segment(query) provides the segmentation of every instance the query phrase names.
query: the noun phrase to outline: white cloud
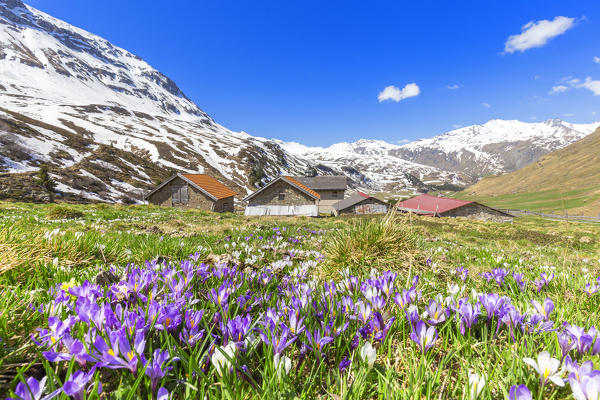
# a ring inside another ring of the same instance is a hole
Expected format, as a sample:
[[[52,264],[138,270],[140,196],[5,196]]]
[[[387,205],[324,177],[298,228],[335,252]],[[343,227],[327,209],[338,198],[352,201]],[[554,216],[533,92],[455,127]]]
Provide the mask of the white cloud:
[[[574,115],[574,113],[565,113],[564,112],[563,117],[573,117]]]
[[[461,87],[461,85],[457,84],[453,84],[455,85],[446,85],[446,88],[450,90],[455,90]]]
[[[415,83],[409,83],[401,89],[393,85],[385,87],[384,90],[379,93],[378,98],[380,103],[387,100],[392,100],[398,102],[404,99],[417,96],[420,94],[420,90],[419,86]]]
[[[541,79],[541,75],[537,74],[534,76],[534,80],[538,80]]]
[[[534,121],[538,120],[537,119],[537,117],[536,116],[532,116],[528,118],[531,120]]]
[[[456,129],[462,128],[463,126],[464,125],[457,124],[453,124],[452,127]]]
[[[591,113],[592,115],[596,115],[598,113],[596,111],[592,111]]]
[[[406,139],[401,139],[397,141],[397,144],[405,144],[410,142],[410,140]]]
[[[557,16],[552,21],[548,20],[532,21],[523,26],[521,34],[512,35],[506,40],[504,52],[509,53],[513,53],[517,51],[523,52],[529,49],[543,46],[555,37],[565,33],[569,29],[573,27],[576,19],[562,16]]]
[[[594,96],[600,96],[600,80],[592,80],[591,77],[587,77],[585,81],[580,83],[576,83],[573,85],[577,88],[583,88],[588,90],[592,92]]]
[[[596,56],[593,57],[593,62],[596,63],[600,63],[600,57]]]
[[[551,90],[550,89],[549,94],[555,94],[562,93],[568,90],[569,89],[567,86],[563,85],[555,85],[557,86],[553,86]]]
[[[558,85],[551,88],[550,94],[562,93],[566,91],[570,88],[586,89],[592,92],[593,96],[600,96],[600,80],[595,80],[588,76],[584,81],[576,78],[568,77],[563,78],[561,81],[569,85],[568,87],[564,85]]]
[[[486,108],[491,108],[491,105],[488,103],[484,102],[480,104],[482,105],[482,106]]]

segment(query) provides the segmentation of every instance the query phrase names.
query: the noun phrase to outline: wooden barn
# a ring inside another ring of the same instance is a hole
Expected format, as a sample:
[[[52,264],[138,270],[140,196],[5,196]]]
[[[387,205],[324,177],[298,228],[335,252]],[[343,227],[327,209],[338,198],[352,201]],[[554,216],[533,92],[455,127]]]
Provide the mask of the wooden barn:
[[[330,214],[334,212],[333,205],[341,200],[345,198],[345,192],[347,188],[347,180],[346,176],[341,175],[324,175],[326,176],[304,177],[295,177],[293,178],[320,195],[319,206],[319,213]]]
[[[281,176],[248,196],[243,200],[249,202],[245,210],[245,215],[269,215],[292,216],[319,216],[319,207],[320,195],[294,178],[289,176]]]
[[[420,215],[442,217],[464,217],[473,219],[497,221],[501,222],[513,220],[514,216],[496,209],[475,202],[422,194],[407,200],[398,202],[397,205],[399,211],[414,213]]]
[[[388,205],[383,201],[361,192],[358,192],[344,199],[339,201],[333,205],[334,215],[347,214],[385,214],[388,210]]]
[[[181,174],[177,173],[161,184],[145,196],[145,200],[152,204],[171,207],[184,207],[195,208],[218,212],[234,212],[234,197],[236,193],[220,182],[208,175],[204,174]]]

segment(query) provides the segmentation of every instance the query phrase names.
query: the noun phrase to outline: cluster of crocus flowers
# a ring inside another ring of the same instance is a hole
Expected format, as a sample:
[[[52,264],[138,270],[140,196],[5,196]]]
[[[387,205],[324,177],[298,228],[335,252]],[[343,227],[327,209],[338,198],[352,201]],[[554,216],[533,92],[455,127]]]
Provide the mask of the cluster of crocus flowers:
[[[414,354],[426,360],[434,358],[447,332],[468,336],[472,341],[481,340],[483,330],[491,330],[496,337],[504,329],[506,339],[515,341],[527,335],[558,334],[562,362],[572,355],[594,355],[600,353],[600,341],[595,328],[586,329],[573,325],[556,326],[550,318],[556,315],[552,299],[527,300],[528,311],[522,312],[523,303],[494,292],[498,287],[511,286],[517,292],[525,278],[502,267],[481,275],[490,283],[482,282],[489,293],[465,294],[465,286],[449,285],[447,292],[424,297],[426,281],[416,276],[399,279],[398,274],[388,271],[361,278],[346,273],[341,280],[316,283],[308,272],[323,259],[319,253],[303,249],[302,244],[320,234],[308,231],[302,236],[284,238],[285,230],[281,229],[268,236],[250,235],[237,242],[230,236],[225,242],[242,257],[265,260],[264,268],[243,269],[233,264],[203,264],[198,253],[178,263],[147,262],[141,266],[128,265],[120,282],[104,287],[85,281],[58,285],[51,291],[52,301],[35,308],[48,322],[33,336],[47,362],[73,366],[57,392],[79,399],[94,391],[111,390],[110,382],[102,382],[104,376],[114,374],[132,382],[140,376],[145,380],[148,397],[165,398],[184,380],[180,374],[183,365],[193,355],[198,362],[197,370],[184,379],[226,380],[232,377],[246,379],[250,370],[262,369],[274,372],[278,381],[286,380],[306,363],[334,365],[343,373],[365,367],[370,370],[387,344],[390,334],[407,333],[402,338],[417,350]],[[574,393],[594,393],[597,374],[586,365],[576,368],[573,362],[567,378]],[[554,358],[541,354],[536,361],[527,359],[540,375],[540,384],[564,382]],[[26,378],[13,391],[19,398],[39,398],[44,395],[46,379]],[[471,372],[466,390],[473,399],[480,396],[488,383],[486,374]],[[528,388],[515,385],[510,398],[527,399]],[[463,268],[456,271],[461,282],[467,280],[468,270]],[[284,254],[280,260],[269,259],[261,253]],[[546,286],[553,277],[541,276]]]

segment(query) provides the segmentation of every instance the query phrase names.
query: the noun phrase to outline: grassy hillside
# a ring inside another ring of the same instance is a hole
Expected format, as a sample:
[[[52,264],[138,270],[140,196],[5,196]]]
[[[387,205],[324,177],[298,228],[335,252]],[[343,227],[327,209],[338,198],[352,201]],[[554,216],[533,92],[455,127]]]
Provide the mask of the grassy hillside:
[[[518,208],[551,212],[562,212],[567,211],[589,215],[598,215],[600,208],[600,128],[587,137],[569,146],[546,155],[537,161],[512,173],[486,178],[457,195],[457,197],[481,201],[492,206],[507,208]]]

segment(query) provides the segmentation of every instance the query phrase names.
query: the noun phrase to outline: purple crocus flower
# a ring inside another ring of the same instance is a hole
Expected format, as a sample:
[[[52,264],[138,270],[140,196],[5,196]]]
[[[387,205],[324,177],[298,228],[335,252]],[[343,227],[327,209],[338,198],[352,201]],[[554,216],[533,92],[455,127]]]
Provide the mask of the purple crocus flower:
[[[588,282],[583,290],[589,296],[590,296],[598,292],[599,288],[599,286],[597,285],[593,285],[589,283]]]
[[[15,395],[17,396],[16,400],[41,400],[43,393],[46,383],[47,377],[42,378],[39,382],[33,377],[28,377],[25,383],[21,382],[18,383],[15,389]],[[49,395],[44,398],[45,400],[50,399],[54,397],[60,393],[60,389]]]
[[[305,332],[309,342],[310,347],[313,351],[317,351],[321,353],[323,348],[334,340],[332,337],[326,336],[321,336],[321,331],[317,328],[312,335],[307,329]]]
[[[505,277],[511,272],[506,269],[498,268],[492,270],[492,276],[493,278],[500,287],[504,282]]]
[[[297,335],[301,334],[304,331],[305,327],[303,323],[306,317],[299,317],[299,310],[294,309],[290,309],[288,313],[288,317],[289,323],[287,327],[292,334]]]
[[[416,329],[411,332],[410,337],[420,348],[424,356],[430,348],[434,345],[438,338],[437,330],[433,326],[427,327],[423,321],[419,320],[416,325]]]
[[[368,303],[363,303],[362,301],[358,301],[356,304],[357,313],[358,321],[359,319],[362,323],[366,323],[370,317],[372,312],[371,307]]]
[[[523,291],[526,289],[527,283],[524,279],[524,275],[521,273],[512,272],[514,273],[512,275],[520,290]]]
[[[176,303],[171,303],[163,306],[157,318],[157,322],[154,327],[159,330],[165,330],[171,332],[177,329],[182,322],[181,311],[181,305]]]
[[[459,307],[458,312],[460,319],[460,332],[464,335],[466,331],[465,327],[470,329],[477,321],[478,317],[480,314],[480,308],[478,303],[474,306],[468,303],[465,303]]]
[[[554,309],[554,304],[550,298],[546,298],[543,302],[543,304],[541,304],[535,300],[532,300],[531,302],[537,312],[543,316],[545,321],[549,321],[549,315]]]
[[[573,336],[575,340],[576,345],[575,347],[580,354],[584,354],[589,351],[593,343],[593,337],[581,327],[574,325],[570,325],[566,328],[566,332]]]
[[[63,392],[69,396],[73,397],[76,400],[82,400],[84,397],[84,393],[87,386],[90,380],[92,379],[95,372],[95,368],[86,373],[82,371],[78,371],[72,374],[63,386]]]
[[[564,359],[570,351],[570,350],[574,349],[577,345],[573,336],[569,333],[564,331],[557,334],[558,342],[561,349],[561,353],[562,355],[561,359]]]
[[[339,363],[338,368],[340,372],[344,372],[351,364],[353,362],[346,357]]]
[[[522,384],[520,385],[514,385],[510,388],[509,395],[509,400],[532,400],[532,396],[530,391],[526,385]]]
[[[77,363],[81,366],[85,366],[86,362],[92,362],[96,360],[88,354],[83,344],[80,340],[69,338],[71,337],[66,337],[63,339],[63,343],[67,352],[59,352],[47,351],[42,353],[47,360],[51,362],[68,361],[74,358]]]
[[[418,310],[415,306],[411,306],[405,312],[406,317],[411,326],[412,331],[414,331],[418,322],[420,319],[419,315]]]
[[[600,398],[600,371],[594,370],[583,376],[577,374],[573,372],[569,374],[569,381],[572,391],[573,397],[578,400],[588,400],[593,399],[595,400]]]
[[[436,325],[442,323],[446,321],[446,310],[442,304],[438,303],[432,299],[426,308],[426,310],[430,318],[428,321],[429,324]]]
[[[156,387],[158,383],[172,367],[165,366],[165,364],[169,359],[169,352],[165,350],[164,352],[159,349],[155,349],[152,359],[150,363],[147,367],[145,373],[151,380],[153,394],[156,390]]]
[[[480,295],[479,299],[484,308],[486,309],[488,321],[492,319],[497,312],[501,309],[505,301],[505,297],[501,297],[495,293],[490,293],[485,295]]]
[[[227,302],[229,295],[229,287],[224,284],[217,289],[219,290],[212,289],[209,295],[210,299],[216,304],[221,307],[223,307]]]
[[[394,302],[403,310],[409,305],[411,304],[411,299],[409,295],[409,291],[405,289],[403,289],[402,294],[398,292],[395,293],[394,298]]]
[[[468,274],[469,270],[466,268],[462,266],[461,266],[456,269],[456,273],[460,278],[463,282],[465,282],[468,276]]]
[[[227,330],[228,336],[240,349],[243,345],[244,337],[248,332],[250,328],[251,322],[251,317],[248,313],[246,316],[242,317],[239,315],[232,319],[227,322]]]

